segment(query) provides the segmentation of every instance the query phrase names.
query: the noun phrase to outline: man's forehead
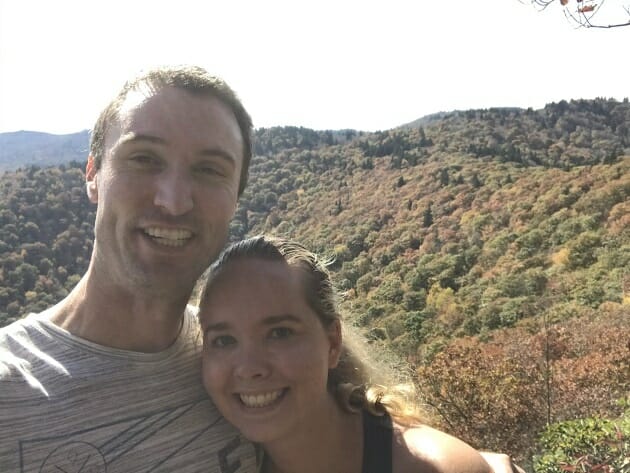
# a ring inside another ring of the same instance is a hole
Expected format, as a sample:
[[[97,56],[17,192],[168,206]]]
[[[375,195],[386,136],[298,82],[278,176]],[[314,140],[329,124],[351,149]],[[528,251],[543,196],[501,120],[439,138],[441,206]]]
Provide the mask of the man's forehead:
[[[124,129],[129,123],[130,118],[134,111],[144,105],[149,99],[155,95],[156,91],[146,83],[140,83],[134,88],[128,91],[126,95],[120,104],[115,114],[110,120],[108,127],[105,134],[105,143],[107,149],[120,139]]]
[[[241,154],[243,144],[241,131],[233,111],[212,93],[195,94],[185,89],[169,85],[157,87],[151,84],[141,83],[131,90],[120,105],[116,118],[111,121],[105,136],[105,147],[109,150],[121,144],[121,140],[137,135],[168,139],[161,134],[175,124],[175,129],[183,127],[189,131],[189,139],[195,132],[201,137],[198,144],[202,148],[216,148],[216,143],[211,142],[209,147],[204,141],[211,137],[221,136],[220,140],[228,150],[232,141],[238,142],[239,149],[232,153],[235,158]],[[207,133],[203,127],[193,126],[200,123],[205,124],[215,133]],[[193,122],[188,128],[184,125],[188,120]]]
[[[128,114],[132,110],[142,105],[150,98],[156,94],[156,90],[148,85],[149,84],[143,82],[139,84],[133,89],[128,92],[124,100],[119,107],[119,118]]]
[[[166,117],[175,117],[194,120],[207,120],[207,113],[214,117],[210,122],[214,120],[222,122],[232,122],[237,129],[238,124],[234,111],[212,92],[203,92],[197,93],[175,86],[168,85],[162,86],[155,86],[151,84],[143,83],[128,92],[126,97],[119,107],[116,121],[123,129],[131,123],[139,119],[143,120],[149,117],[153,120],[159,120]],[[241,138],[240,127],[237,134]]]

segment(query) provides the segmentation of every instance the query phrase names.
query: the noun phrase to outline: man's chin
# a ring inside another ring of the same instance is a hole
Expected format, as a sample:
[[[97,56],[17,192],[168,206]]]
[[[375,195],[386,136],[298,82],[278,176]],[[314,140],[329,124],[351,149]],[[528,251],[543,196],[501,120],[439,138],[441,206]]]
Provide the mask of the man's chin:
[[[130,271],[130,285],[137,291],[141,291],[145,294],[149,294],[155,297],[173,299],[180,297],[185,298],[189,297],[198,278],[188,267],[185,272],[180,268],[173,267],[173,265],[157,267],[153,266],[140,271],[136,267],[134,271]]]

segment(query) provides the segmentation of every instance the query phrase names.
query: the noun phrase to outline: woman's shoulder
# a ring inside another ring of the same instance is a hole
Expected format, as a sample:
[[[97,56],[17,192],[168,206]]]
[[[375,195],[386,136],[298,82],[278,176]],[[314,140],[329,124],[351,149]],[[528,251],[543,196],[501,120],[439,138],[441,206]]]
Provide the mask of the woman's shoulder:
[[[445,433],[427,426],[407,427],[396,425],[394,429],[393,460],[393,473],[491,473],[491,468],[478,451],[463,441]]]

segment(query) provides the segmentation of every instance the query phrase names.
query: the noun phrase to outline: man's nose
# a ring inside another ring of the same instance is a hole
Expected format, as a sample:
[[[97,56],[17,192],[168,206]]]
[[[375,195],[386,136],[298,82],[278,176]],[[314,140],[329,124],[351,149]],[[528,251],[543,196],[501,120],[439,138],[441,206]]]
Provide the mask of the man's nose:
[[[184,172],[175,169],[171,169],[164,172],[157,176],[157,180],[154,199],[154,204],[162,209],[167,214],[174,216],[183,215],[191,211],[194,205],[193,198],[192,182]]]

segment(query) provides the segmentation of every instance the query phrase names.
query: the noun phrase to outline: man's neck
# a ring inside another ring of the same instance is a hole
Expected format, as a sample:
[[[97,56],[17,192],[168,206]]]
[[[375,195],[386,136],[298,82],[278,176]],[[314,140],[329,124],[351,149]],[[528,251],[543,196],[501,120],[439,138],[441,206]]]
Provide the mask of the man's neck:
[[[182,327],[184,311],[189,297],[183,296],[176,300],[152,297],[111,285],[95,284],[87,273],[67,297],[51,310],[50,321],[74,335],[104,346],[139,352],[156,352],[164,350],[174,343]]]

